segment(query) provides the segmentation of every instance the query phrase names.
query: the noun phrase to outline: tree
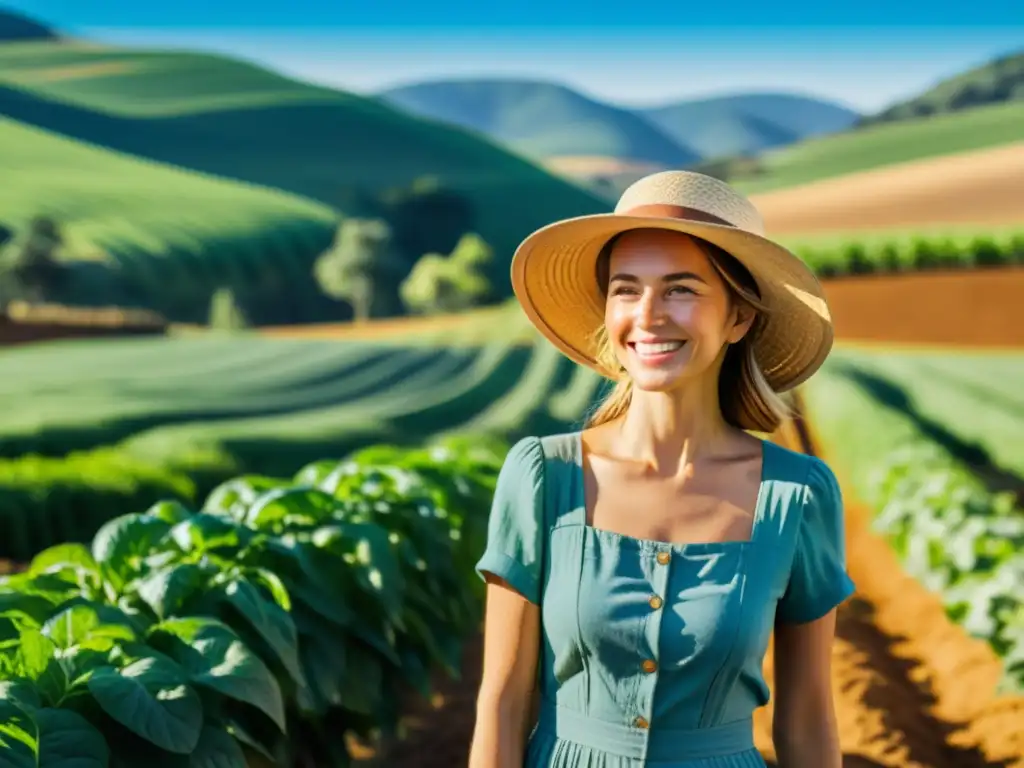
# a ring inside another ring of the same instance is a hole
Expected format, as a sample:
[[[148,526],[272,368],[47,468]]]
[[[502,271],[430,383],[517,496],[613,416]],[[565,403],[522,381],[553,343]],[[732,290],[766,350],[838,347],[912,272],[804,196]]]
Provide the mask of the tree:
[[[381,305],[386,305],[393,292],[393,284],[403,272],[405,265],[393,245],[390,226],[381,219],[346,219],[339,227],[331,247],[318,258],[314,266],[314,275],[322,291],[330,297],[346,301],[351,305],[355,321],[363,321],[379,313]]]
[[[245,328],[248,324],[246,316],[236,301],[234,292],[229,288],[219,288],[212,296],[209,315],[209,326],[219,330],[237,330]]]
[[[473,204],[466,196],[443,184],[436,177],[426,176],[415,179],[411,185],[386,191],[380,198],[380,213],[392,226],[395,245],[401,253],[409,255],[410,261],[425,253],[444,253],[453,249],[461,235],[475,227],[476,212]]]
[[[439,254],[427,254],[417,261],[412,271],[400,287],[401,300],[411,312],[425,314],[457,312],[479,304],[490,294],[491,286],[482,271],[493,258],[493,250],[476,233],[468,233],[461,238],[450,255],[446,257]]]
[[[44,300],[61,285],[67,275],[67,267],[59,261],[59,254],[64,244],[63,234],[59,225],[54,219],[46,216],[37,216],[31,220],[23,236],[14,239],[10,230],[0,226],[0,247],[4,251],[0,255],[0,281],[3,285],[4,299],[17,298],[38,301]]]

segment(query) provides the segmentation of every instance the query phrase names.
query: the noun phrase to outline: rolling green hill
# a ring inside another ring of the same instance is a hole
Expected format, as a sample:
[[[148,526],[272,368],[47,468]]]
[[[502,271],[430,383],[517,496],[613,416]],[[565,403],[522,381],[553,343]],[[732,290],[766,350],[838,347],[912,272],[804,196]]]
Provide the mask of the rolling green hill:
[[[697,100],[688,100],[637,111],[678,141],[694,148],[705,158],[756,154],[768,149],[784,146],[809,138],[846,130],[856,122],[858,115],[855,111],[829,101],[784,93],[762,93],[733,95]]]
[[[467,79],[463,80],[436,80],[393,88],[377,94],[386,102],[414,114],[472,129],[538,160],[567,156],[598,156],[671,167],[681,167],[693,164],[701,157],[684,143],[674,140],[646,120],[629,110],[591,99],[561,84],[525,80]]]
[[[607,210],[609,204],[467,131],[408,116],[373,99],[304,84],[250,64],[218,56],[126,49],[71,42],[0,43],[0,114],[30,126],[113,151],[240,183],[267,188],[307,199],[311,211],[332,208],[344,215],[380,215],[380,197],[428,177],[469,201],[473,212],[471,224],[496,250],[492,276],[499,295],[509,295],[507,264],[515,245],[531,230],[557,218]],[[132,222],[117,225],[127,234],[95,244],[117,259],[168,249],[160,235]],[[110,208],[92,214],[97,222],[121,219],[135,204],[104,189],[111,175],[96,171],[91,182],[99,194],[110,201]],[[217,227],[215,215],[206,216],[185,201],[179,229],[205,231]],[[6,141],[0,145],[0,167],[15,166],[20,148]],[[288,254],[289,261],[309,265],[320,250],[307,249]],[[201,262],[214,242],[194,238],[193,259]],[[27,198],[18,206],[21,211],[45,209],[48,200]],[[347,317],[345,305],[333,304],[333,318]],[[50,190],[61,185],[59,175],[47,183]],[[88,186],[66,194],[94,194]],[[85,232],[91,225],[80,221],[75,226]],[[0,221],[12,215],[0,208]]]
[[[57,35],[53,30],[42,24],[18,14],[0,9],[0,42],[55,39]]]
[[[971,109],[984,105],[1014,101],[1024,101],[1024,50],[1006,55],[957,75],[943,80],[916,97],[892,105],[876,114],[865,117],[861,123],[868,124],[898,121]]]
[[[74,294],[65,298],[84,304],[144,304],[172,316],[187,316],[203,308],[202,294],[226,283],[254,291],[267,276],[280,275],[292,285],[292,291],[308,307],[316,308],[318,297],[309,277],[308,258],[330,243],[337,217],[330,207],[284,192],[245,185],[118,153],[0,117],[0,221],[17,224],[43,212],[63,223],[68,252],[76,256]]]
[[[886,124],[880,124],[807,141],[764,154],[758,161],[759,171],[753,175],[731,177],[730,182],[747,194],[759,193],[891,164],[1012,143],[1024,140],[1024,102],[1012,102],[981,107],[969,111],[945,114]]]

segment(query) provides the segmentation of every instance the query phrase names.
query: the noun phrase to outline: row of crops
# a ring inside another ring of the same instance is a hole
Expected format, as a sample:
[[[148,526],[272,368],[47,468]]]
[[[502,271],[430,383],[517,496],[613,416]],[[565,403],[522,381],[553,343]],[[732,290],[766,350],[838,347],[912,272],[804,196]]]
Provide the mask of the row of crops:
[[[805,391],[805,403],[826,454],[849,481],[854,492],[875,511],[874,524],[893,546],[907,572],[942,597],[948,616],[974,636],[985,640],[1004,663],[1004,689],[1024,692],[1024,598],[1019,589],[1024,580],[1024,511],[1020,499],[1024,489],[1024,432],[1020,430],[1024,398],[1015,382],[1024,381],[1024,354],[840,349]]]
[[[831,278],[849,275],[908,272],[938,269],[970,269],[980,267],[994,267],[1024,264],[1024,229],[1014,227],[979,231],[958,229],[949,230],[837,234],[820,237],[796,240],[789,245],[821,278]]]
[[[412,446],[431,436],[449,434],[493,434],[507,439],[576,425],[597,394],[598,377],[570,363],[547,343],[527,344],[503,341],[476,348],[276,340],[247,336],[227,339],[195,338],[130,340],[47,345],[9,350],[0,358],[0,390],[7,405],[0,422],[0,557],[23,559],[56,542],[85,541],[111,516],[145,508],[163,497],[194,504],[220,482],[246,471],[284,477],[324,455],[339,455],[376,443]],[[78,371],[72,390],[67,383],[66,370]]]
[[[403,700],[413,691],[426,691],[430,669],[458,670],[461,641],[479,625],[482,585],[471,573],[486,531],[486,511],[506,444],[450,439],[422,449],[367,448],[342,461],[312,462],[287,481],[254,475],[236,477],[214,489],[196,510],[170,500],[106,521],[88,545],[66,542],[38,553],[24,572],[0,579],[0,764],[15,766],[208,766],[244,768],[260,761],[342,767],[350,762],[343,733],[368,735],[393,729]]]

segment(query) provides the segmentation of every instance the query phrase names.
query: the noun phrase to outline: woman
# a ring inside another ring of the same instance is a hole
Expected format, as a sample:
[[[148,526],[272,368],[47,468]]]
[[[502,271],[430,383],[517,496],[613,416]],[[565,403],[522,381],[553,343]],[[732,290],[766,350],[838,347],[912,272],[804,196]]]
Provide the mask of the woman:
[[[527,316],[564,354],[618,382],[581,432],[523,439],[511,449],[500,474],[490,520],[487,549],[476,567],[488,583],[483,673],[470,768],[641,768],[754,768],[765,764],[753,744],[751,713],[769,699],[760,669],[774,627],[776,701],[773,732],[780,768],[837,768],[841,764],[830,686],[830,655],[837,605],[854,591],[845,571],[842,504],[835,478],[824,462],[752,436],[775,430],[787,413],[779,394],[812,376],[832,345],[831,323],[819,284],[798,258],[764,237],[761,218],[750,202],[716,179],[689,172],[666,172],[643,178],[625,191],[613,214],[575,218],[543,228],[526,239],[513,258],[513,285]]]

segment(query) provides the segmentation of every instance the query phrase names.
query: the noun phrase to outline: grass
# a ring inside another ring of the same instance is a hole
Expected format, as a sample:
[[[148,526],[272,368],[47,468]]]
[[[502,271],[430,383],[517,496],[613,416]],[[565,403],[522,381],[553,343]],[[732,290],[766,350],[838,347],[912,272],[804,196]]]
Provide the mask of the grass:
[[[430,177],[467,197],[475,208],[474,228],[496,249],[493,277],[499,294],[510,295],[506,266],[517,243],[532,230],[557,218],[607,210],[609,204],[471,133],[403,114],[373,99],[303,83],[238,60],[212,55],[41,42],[0,45],[0,111],[15,120],[98,146],[196,172],[286,192],[306,200],[311,208],[327,207],[350,215],[365,213],[362,195],[411,186],[415,180]],[[140,227],[116,246],[140,252],[163,245],[163,233]],[[96,223],[121,218],[120,208],[132,209],[131,200],[111,193],[107,205],[92,213]],[[186,207],[181,214],[181,228],[216,228],[216,216],[190,216]],[[5,163],[22,151],[18,143],[4,141],[0,154]],[[26,196],[21,208],[44,207],[47,198]],[[98,173],[95,182],[100,191],[108,174]],[[89,188],[68,193],[92,194]],[[61,185],[59,174],[51,186]]]
[[[1021,488],[1024,483],[1024,399],[1018,383],[1024,379],[1024,352],[976,352],[965,350],[859,349],[839,345],[804,391],[809,416],[828,454],[846,472],[858,494],[868,494],[871,473],[899,446],[926,439],[954,460],[971,468],[994,489]]]
[[[746,194],[755,194],[892,164],[985,148],[1022,140],[1021,126],[1024,121],[1024,102],[1010,102],[954,113],[874,126],[810,140],[766,154],[762,159],[763,174],[750,178],[733,180],[734,185]]]

